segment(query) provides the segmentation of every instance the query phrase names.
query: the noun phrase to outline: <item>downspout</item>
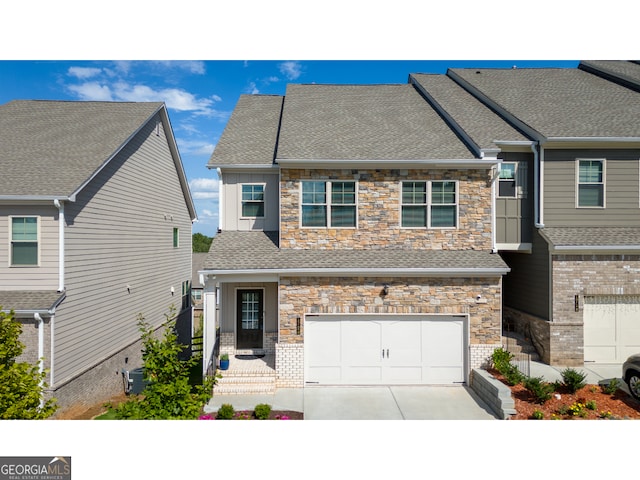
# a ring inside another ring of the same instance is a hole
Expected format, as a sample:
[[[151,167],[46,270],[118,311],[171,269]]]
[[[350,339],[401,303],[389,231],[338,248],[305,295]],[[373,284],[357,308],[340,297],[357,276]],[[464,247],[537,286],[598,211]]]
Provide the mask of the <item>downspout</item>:
[[[501,164],[499,161],[494,171],[493,167],[490,171],[491,172],[491,200],[492,204],[491,208],[492,212],[491,219],[491,240],[492,246],[491,253],[498,253],[496,242],[496,210],[497,206],[496,199],[496,185],[495,187],[496,179],[499,178],[501,168]]]
[[[44,355],[44,320],[38,312],[34,312],[34,318],[38,323],[38,364],[39,372],[41,376],[44,371],[43,359]],[[41,378],[40,383],[41,390],[44,387],[44,378]],[[44,407],[44,400],[42,397],[40,400],[40,407]]]
[[[219,211],[218,216],[219,220],[218,225],[218,232],[225,228],[224,221],[224,194],[223,189],[224,183],[221,168],[216,169],[219,179],[219,184],[218,207]]]
[[[64,204],[57,199],[54,199],[54,205],[59,209],[59,216],[58,220],[59,228],[59,276],[58,293],[65,291],[65,244],[64,229],[65,221]]]
[[[541,162],[542,160],[542,148],[540,142],[536,142],[531,145],[531,148],[534,155],[534,223],[536,228],[544,228],[543,216],[541,203],[543,199],[541,188],[542,183],[541,178],[543,174],[543,170]]]

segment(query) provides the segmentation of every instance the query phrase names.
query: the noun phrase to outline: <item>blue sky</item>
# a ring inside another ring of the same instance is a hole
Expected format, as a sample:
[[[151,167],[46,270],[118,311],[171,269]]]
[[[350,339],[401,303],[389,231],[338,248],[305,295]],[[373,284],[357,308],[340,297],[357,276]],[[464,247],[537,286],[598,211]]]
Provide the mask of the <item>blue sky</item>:
[[[172,125],[198,214],[198,219],[192,230],[212,237],[218,228],[218,181],[216,171],[205,168],[210,156],[240,95],[245,94],[284,94],[287,83],[333,83],[337,84],[406,83],[410,73],[445,73],[449,67],[493,67],[510,68],[515,65],[520,68],[545,66],[562,67],[577,67],[578,61],[532,61],[512,60],[490,61],[471,60],[467,61],[381,61],[315,60],[311,61],[271,60],[165,61],[108,61],[0,60],[0,104],[16,99],[96,100],[101,101],[163,101],[167,105]]]

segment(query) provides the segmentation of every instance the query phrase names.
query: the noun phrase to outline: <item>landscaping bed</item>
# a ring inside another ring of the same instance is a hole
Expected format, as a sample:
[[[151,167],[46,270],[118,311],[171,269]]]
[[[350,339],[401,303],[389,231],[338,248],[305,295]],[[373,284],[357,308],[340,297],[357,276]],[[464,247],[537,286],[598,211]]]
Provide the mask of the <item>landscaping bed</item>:
[[[495,369],[489,369],[491,374],[510,388],[515,404],[516,414],[509,418],[517,420],[526,420],[535,419],[534,415],[545,419],[640,419],[640,403],[634,399],[623,390],[619,389],[607,394],[605,386],[589,384],[579,389],[575,393],[571,393],[568,388],[562,385],[556,385],[555,390],[550,399],[540,403],[537,397],[522,384],[510,385],[502,374]]]

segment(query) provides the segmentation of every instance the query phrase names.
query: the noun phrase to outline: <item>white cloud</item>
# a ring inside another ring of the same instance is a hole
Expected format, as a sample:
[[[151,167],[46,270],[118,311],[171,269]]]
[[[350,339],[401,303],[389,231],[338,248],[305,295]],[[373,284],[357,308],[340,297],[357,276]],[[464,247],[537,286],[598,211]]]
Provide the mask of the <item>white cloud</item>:
[[[110,101],[114,100],[111,90],[108,86],[99,84],[98,82],[88,82],[78,85],[70,85],[68,88],[82,100],[99,101]]]
[[[217,199],[219,195],[219,180],[212,178],[197,178],[190,181],[189,185],[191,192],[193,198],[199,200],[206,200]]]
[[[199,155],[203,155],[210,156],[214,149],[215,145],[209,142],[196,140],[189,140],[177,139],[178,144],[181,154]]]
[[[259,94],[260,92],[255,82],[250,82],[246,90],[247,93],[254,94]]]
[[[298,62],[290,61],[279,64],[279,69],[282,74],[286,76],[288,80],[294,80],[298,78],[302,74],[302,70],[301,66]]]
[[[101,68],[79,67],[71,67],[67,70],[69,75],[80,79],[85,79],[97,76],[103,72]]]

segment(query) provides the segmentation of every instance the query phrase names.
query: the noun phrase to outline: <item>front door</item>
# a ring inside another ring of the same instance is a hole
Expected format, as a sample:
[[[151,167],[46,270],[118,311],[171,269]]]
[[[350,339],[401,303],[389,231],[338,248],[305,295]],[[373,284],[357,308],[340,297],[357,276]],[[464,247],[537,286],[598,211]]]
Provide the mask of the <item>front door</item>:
[[[238,290],[237,295],[237,349],[259,349],[263,348],[263,290],[259,289],[252,289],[250,290]]]

